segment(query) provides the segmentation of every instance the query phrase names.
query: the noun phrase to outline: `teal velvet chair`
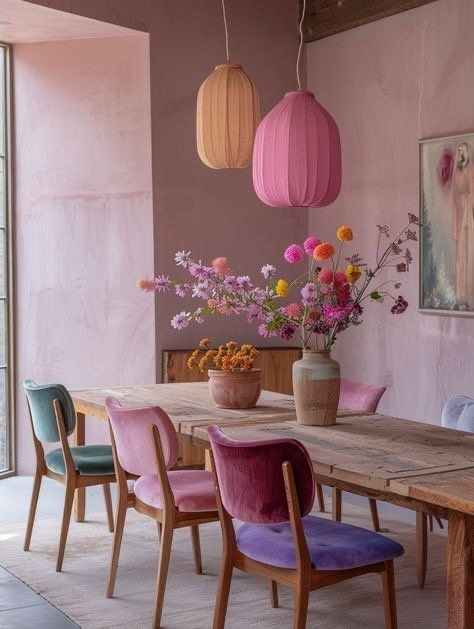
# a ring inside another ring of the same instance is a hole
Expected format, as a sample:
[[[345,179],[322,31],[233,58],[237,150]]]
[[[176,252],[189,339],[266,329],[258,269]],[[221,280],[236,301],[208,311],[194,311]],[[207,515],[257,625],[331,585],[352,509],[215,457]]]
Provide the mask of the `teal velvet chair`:
[[[75,409],[70,395],[66,388],[60,384],[38,385],[33,380],[25,380],[23,384],[28,403],[36,455],[36,470],[24,546],[25,551],[29,550],[38,499],[43,475],[63,483],[66,488],[63,516],[56,570],[61,571],[75,492],[76,489],[97,485],[103,485],[109,528],[110,532],[114,530],[113,515],[109,483],[116,481],[112,449],[110,445],[89,445],[70,447],[68,437],[73,433],[76,423]],[[45,454],[43,444],[60,443],[61,447],[50,450]]]

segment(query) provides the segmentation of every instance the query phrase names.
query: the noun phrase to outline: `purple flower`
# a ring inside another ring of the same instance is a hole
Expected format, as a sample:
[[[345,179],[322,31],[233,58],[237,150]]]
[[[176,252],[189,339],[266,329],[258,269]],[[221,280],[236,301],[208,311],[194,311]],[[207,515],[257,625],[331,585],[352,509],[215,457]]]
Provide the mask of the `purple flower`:
[[[344,259],[348,262],[348,263],[353,265],[354,266],[360,266],[363,260],[361,256],[358,255],[360,254],[355,254],[351,256]]]
[[[304,252],[301,246],[296,244],[292,244],[286,249],[284,253],[284,257],[286,261],[293,264],[293,263],[301,261],[304,257]]]
[[[409,240],[417,241],[417,235],[415,231],[410,229],[406,229],[405,232],[406,238]]]
[[[283,325],[280,329],[280,337],[284,339],[285,340],[291,340],[296,330],[296,325],[292,323],[288,322]]]
[[[159,292],[165,292],[170,290],[171,284],[170,279],[169,281],[169,276],[159,275],[161,276],[156,277],[155,280],[156,290]]]
[[[191,315],[189,312],[181,311],[180,313],[175,315],[171,320],[171,326],[176,329],[180,330],[188,326]]]
[[[185,283],[181,284],[177,284],[175,287],[175,292],[179,297],[184,298],[189,292],[191,288],[189,284]]]
[[[238,290],[239,286],[236,277],[232,275],[227,275],[229,276],[226,276],[222,284],[223,287],[225,291],[229,292],[233,292],[237,290]]]
[[[272,329],[269,329],[267,324],[263,322],[258,328],[258,334],[266,338],[272,337],[276,336],[276,331]]]
[[[193,286],[192,295],[194,297],[195,297],[203,299],[209,299],[209,297],[208,286],[206,282],[199,282]]]
[[[314,237],[310,236],[311,237],[306,238],[304,242],[304,249],[306,253],[309,257],[312,257],[314,250],[322,241]]]
[[[191,251],[186,252],[185,250],[176,252],[174,258],[177,265],[186,268],[188,267],[191,261]]]
[[[409,223],[412,224],[420,225],[420,223],[419,218],[415,215],[411,213],[408,213]]]
[[[304,306],[312,306],[315,304],[317,297],[317,288],[315,284],[309,281],[301,290],[302,302]]]
[[[409,267],[409,266],[413,261],[413,257],[411,253],[408,248],[407,248],[405,252],[405,259],[407,267],[407,271]]]
[[[244,292],[247,292],[251,291],[252,287],[253,287],[249,276],[241,276],[237,277],[236,282],[240,290]]]
[[[190,274],[194,277],[196,277],[200,280],[206,280],[210,278],[213,273],[213,267],[208,267],[204,266],[200,260],[199,263],[190,264],[188,269]]]
[[[384,236],[389,237],[390,235],[389,225],[377,225],[377,227],[380,233],[386,235]]]
[[[261,273],[266,280],[270,277],[274,277],[276,273],[276,267],[272,265],[269,264],[262,266]]]
[[[391,251],[393,255],[398,255],[402,253],[402,251],[401,247],[395,242],[391,244]]]
[[[408,305],[407,301],[401,296],[398,296],[393,307],[391,309],[391,313],[394,314],[402,314],[407,309]]]
[[[323,317],[328,324],[332,325],[336,323],[346,321],[352,312],[353,304],[349,303],[343,306],[338,306],[328,302],[323,304],[322,311]]]

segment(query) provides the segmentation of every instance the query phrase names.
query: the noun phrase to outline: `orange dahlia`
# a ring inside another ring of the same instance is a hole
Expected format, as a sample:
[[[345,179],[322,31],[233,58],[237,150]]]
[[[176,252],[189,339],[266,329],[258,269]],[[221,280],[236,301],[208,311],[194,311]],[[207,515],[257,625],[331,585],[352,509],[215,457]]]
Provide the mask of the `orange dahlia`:
[[[335,253],[335,249],[332,244],[326,242],[322,243],[315,248],[313,254],[314,259],[318,261],[326,260],[332,257]]]

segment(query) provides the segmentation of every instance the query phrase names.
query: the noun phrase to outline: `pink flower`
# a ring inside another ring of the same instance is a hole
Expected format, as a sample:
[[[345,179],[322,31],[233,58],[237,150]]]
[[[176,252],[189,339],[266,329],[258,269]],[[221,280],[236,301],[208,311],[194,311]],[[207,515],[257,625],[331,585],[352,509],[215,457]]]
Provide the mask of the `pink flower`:
[[[304,249],[307,255],[310,257],[313,255],[314,250],[322,241],[311,236],[307,238],[306,238],[304,242]]]
[[[284,254],[285,260],[290,263],[300,262],[304,257],[304,252],[301,246],[295,244],[291,244],[286,250]]]
[[[325,267],[320,272],[318,276],[318,281],[321,283],[325,284],[329,284],[333,282],[333,273],[329,268]]]
[[[299,304],[297,303],[292,303],[282,308],[282,313],[286,316],[290,318],[297,318],[300,316],[301,312],[301,308]]]
[[[144,291],[145,292],[155,292],[157,289],[157,285],[155,281],[155,280],[147,278],[142,278],[136,282],[136,284],[140,290]]]
[[[212,266],[216,275],[219,277],[224,277],[230,273],[230,269],[228,266],[228,259],[225,257],[217,257],[212,262]]]
[[[339,287],[343,285],[347,282],[347,279],[345,273],[341,272],[336,272],[334,276],[334,283],[336,287]]]

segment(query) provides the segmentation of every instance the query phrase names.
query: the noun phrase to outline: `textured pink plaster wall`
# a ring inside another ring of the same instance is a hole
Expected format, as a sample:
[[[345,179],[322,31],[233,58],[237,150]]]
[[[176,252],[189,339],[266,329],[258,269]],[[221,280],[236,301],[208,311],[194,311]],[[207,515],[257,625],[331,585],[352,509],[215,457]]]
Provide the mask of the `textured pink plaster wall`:
[[[134,281],[144,268],[153,268],[153,248],[148,35],[140,36],[20,45],[14,47],[15,101],[15,164],[16,216],[18,385],[17,458],[19,472],[31,472],[33,463],[32,443],[21,384],[23,378],[30,377],[40,382],[61,382],[70,387],[155,382],[154,310],[152,300],[143,300],[134,287]],[[98,442],[108,438],[105,425],[93,420],[88,425],[88,439]]]
[[[402,226],[408,211],[418,212],[418,138],[443,135],[474,128],[473,98],[474,92],[472,61],[474,57],[474,3],[470,0],[439,0],[431,4],[310,44],[307,49],[308,86],[335,117],[341,131],[343,154],[343,187],[338,202],[325,210],[310,210],[309,216],[312,232],[325,238],[333,237],[335,228],[342,223],[352,225],[355,232],[354,248],[364,257],[374,253],[377,233],[374,225],[386,223],[395,227]],[[409,301],[409,310],[402,316],[390,315],[389,304],[370,304],[366,312],[364,325],[345,333],[338,341],[335,356],[341,362],[343,373],[348,377],[371,383],[389,385],[379,409],[389,413],[439,424],[442,406],[448,395],[459,392],[474,396],[473,368],[474,364],[474,319],[422,315],[418,313],[418,250],[415,264],[408,276],[404,276],[401,292]]]

